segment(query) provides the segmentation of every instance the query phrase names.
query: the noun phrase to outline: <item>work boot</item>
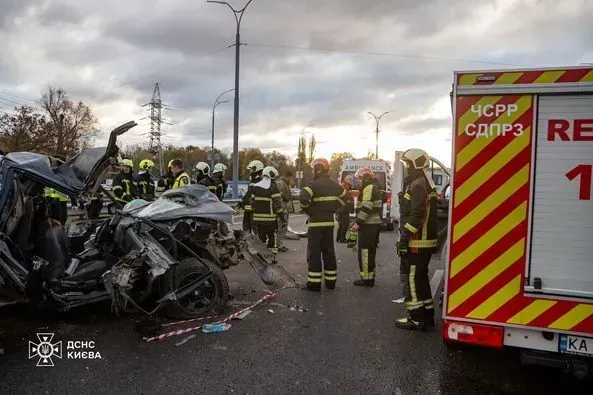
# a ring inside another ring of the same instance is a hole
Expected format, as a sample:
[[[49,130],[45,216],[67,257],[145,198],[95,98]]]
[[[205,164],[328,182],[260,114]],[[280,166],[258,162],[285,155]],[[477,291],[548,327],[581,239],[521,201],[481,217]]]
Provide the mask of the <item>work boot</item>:
[[[301,290],[316,292],[320,292],[321,288],[319,287],[311,287],[307,284],[303,284],[302,286],[301,284]]]
[[[352,283],[356,286],[370,287],[374,287],[374,280],[356,280]]]
[[[409,317],[403,317],[405,318],[400,318],[395,320],[395,325],[397,328],[409,330],[426,331],[426,325],[425,323],[421,321],[417,321],[413,320]]]
[[[288,252],[289,250],[286,246],[282,245],[283,246],[278,247],[278,251],[281,252]]]

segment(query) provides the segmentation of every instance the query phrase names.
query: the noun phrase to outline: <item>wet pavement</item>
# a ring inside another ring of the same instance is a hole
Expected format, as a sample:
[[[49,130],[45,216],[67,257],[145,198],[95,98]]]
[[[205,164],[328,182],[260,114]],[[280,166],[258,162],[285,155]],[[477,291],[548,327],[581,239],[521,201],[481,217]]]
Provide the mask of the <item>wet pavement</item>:
[[[397,278],[398,264],[394,256],[394,233],[386,232],[381,234],[376,287],[371,289],[354,287],[352,283],[358,272],[355,253],[342,245],[336,245],[339,270],[337,289],[316,294],[293,289],[282,290],[276,298],[258,307],[244,319],[232,321],[232,327],[226,332],[207,334],[198,332],[183,345],[175,345],[190,335],[185,334],[157,342],[145,343],[134,329],[136,316],[115,317],[109,311],[109,304],[63,314],[43,315],[19,307],[0,310],[0,335],[4,343],[5,355],[0,357],[0,380],[2,393],[181,393],[366,393],[389,394],[456,394],[591,393],[592,382],[578,384],[557,370],[521,366],[517,351],[478,349],[449,350],[443,343],[438,329],[427,333],[407,332],[394,329],[393,320],[397,314],[404,314],[403,306],[392,302],[401,296]],[[226,270],[234,297],[229,308],[230,313],[262,297],[266,288],[253,271],[245,264]],[[28,341],[36,341],[38,332],[55,333],[53,342],[63,341],[63,359],[54,358],[54,367],[36,367],[37,358],[28,359]],[[306,239],[286,242],[291,252],[280,254],[280,262],[298,282],[304,281],[307,270],[305,261]],[[101,359],[66,359],[66,341],[94,341],[93,351],[100,353]],[[430,277],[439,280],[442,264],[436,258],[431,265]],[[294,218],[290,225],[298,228],[303,218]],[[302,306],[309,311],[291,310],[288,306]]]

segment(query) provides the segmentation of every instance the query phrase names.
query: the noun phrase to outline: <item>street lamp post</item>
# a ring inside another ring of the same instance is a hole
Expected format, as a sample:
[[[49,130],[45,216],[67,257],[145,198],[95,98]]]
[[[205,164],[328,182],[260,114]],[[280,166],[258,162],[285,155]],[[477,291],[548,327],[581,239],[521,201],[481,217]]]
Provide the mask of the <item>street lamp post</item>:
[[[243,8],[239,10],[234,9],[228,2],[223,1],[207,0],[208,3],[216,3],[226,5],[231,9],[235,17],[236,23],[235,60],[235,86],[234,91],[235,95],[234,100],[234,122],[233,145],[233,186],[232,190],[234,199],[238,198],[239,161],[238,149],[239,127],[239,78],[240,56],[240,26],[242,18],[246,9],[253,0],[249,0]]]
[[[383,113],[378,116],[371,112],[367,112],[375,118],[376,124],[376,158],[374,159],[379,159],[378,150],[379,129],[379,122],[382,117],[387,114],[393,111],[394,110],[390,110]]]
[[[211,153],[211,169],[215,168],[214,167],[214,145],[215,127],[214,129],[215,123],[215,110],[218,105],[223,103],[227,103],[229,101],[227,100],[220,101],[222,100],[220,100],[223,95],[229,92],[233,91],[233,89],[228,90],[223,92],[219,95],[214,103],[212,111],[212,126]]]

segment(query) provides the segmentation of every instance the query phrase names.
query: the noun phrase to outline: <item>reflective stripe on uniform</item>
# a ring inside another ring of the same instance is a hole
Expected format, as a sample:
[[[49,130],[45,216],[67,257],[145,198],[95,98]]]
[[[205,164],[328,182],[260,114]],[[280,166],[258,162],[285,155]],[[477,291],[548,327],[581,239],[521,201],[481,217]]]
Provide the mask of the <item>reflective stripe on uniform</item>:
[[[325,270],[324,273],[325,280],[330,281],[335,281],[337,278],[337,271],[335,270]]]
[[[310,222],[309,225],[309,227],[332,227],[334,226],[334,222]]]
[[[411,197],[409,193],[405,193],[403,197],[404,199],[411,200]]]
[[[410,240],[409,243],[409,247],[414,248],[429,248],[436,247],[437,245],[437,240]]]
[[[308,277],[307,282],[312,283],[321,283],[322,279],[322,273],[320,272],[313,272],[309,271],[308,273]]]
[[[257,197],[253,196],[252,199],[256,201],[266,201],[271,202],[272,200],[272,198],[264,197]]]
[[[416,269],[416,265],[410,265],[410,270],[408,276],[408,280],[410,292],[411,299],[404,304],[408,310],[416,310],[424,306],[423,301],[418,301],[415,281]]]
[[[325,196],[323,197],[317,197],[312,199],[313,202],[321,202],[336,201],[340,199],[336,196]]]
[[[308,192],[311,196],[312,198],[313,196],[313,190],[309,187],[305,187],[304,190]]]
[[[413,234],[417,233],[418,231],[418,229],[411,225],[412,224],[407,223],[404,225],[404,229],[405,228]]]

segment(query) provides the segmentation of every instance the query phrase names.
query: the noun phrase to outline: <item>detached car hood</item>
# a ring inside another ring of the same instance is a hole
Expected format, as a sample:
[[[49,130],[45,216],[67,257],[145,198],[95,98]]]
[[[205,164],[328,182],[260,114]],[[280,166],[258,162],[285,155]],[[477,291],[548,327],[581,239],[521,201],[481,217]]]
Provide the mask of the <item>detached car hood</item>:
[[[140,210],[137,214],[140,217],[155,221],[163,221],[174,220],[184,218],[204,218],[231,223],[234,211],[230,206],[222,202],[203,185],[193,184],[164,192],[157,200]]]

